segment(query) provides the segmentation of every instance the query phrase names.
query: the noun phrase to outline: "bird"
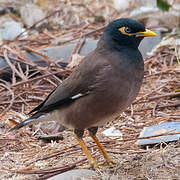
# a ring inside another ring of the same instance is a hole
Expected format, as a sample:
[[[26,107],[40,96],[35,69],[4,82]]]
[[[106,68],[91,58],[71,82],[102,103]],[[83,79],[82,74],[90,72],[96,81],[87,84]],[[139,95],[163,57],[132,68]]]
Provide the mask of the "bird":
[[[31,116],[27,119],[10,129],[11,131],[36,122],[53,120],[67,128],[73,129],[75,137],[87,158],[91,167],[96,168],[94,169],[101,167],[92,156],[83,139],[84,132],[86,129],[93,140],[109,166],[113,165],[115,163],[106,151],[99,141],[96,135],[99,126],[103,126],[104,124],[113,120],[129,106],[134,101],[140,90],[144,74],[144,64],[143,59],[138,47],[144,37],[152,36],[156,36],[156,33],[146,28],[144,24],[133,19],[125,18],[120,18],[109,23],[104,29],[104,31],[97,45],[96,49],[91,52],[86,56],[82,60],[69,76],[48,95],[42,103],[41,103],[30,112]]]

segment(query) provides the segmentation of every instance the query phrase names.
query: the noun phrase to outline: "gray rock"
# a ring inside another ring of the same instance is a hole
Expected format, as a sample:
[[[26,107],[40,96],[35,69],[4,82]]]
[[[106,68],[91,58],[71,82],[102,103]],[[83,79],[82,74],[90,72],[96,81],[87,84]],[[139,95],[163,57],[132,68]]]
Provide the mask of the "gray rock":
[[[74,169],[76,170],[71,170],[61,174],[55,176],[48,179],[49,180],[81,180],[83,177],[83,179],[86,178],[88,179],[89,176],[96,175],[95,171],[84,169]]]
[[[13,40],[21,33],[25,31],[25,30],[26,29],[22,28],[22,24],[20,23],[18,23],[14,21],[8,21],[6,22],[5,22],[0,30],[1,35],[3,40]],[[21,39],[26,37],[27,36],[23,36],[22,38],[21,36]]]
[[[151,52],[151,51],[155,46],[159,44],[162,38],[161,39],[161,35],[160,31],[155,31],[157,35],[158,36],[152,37],[148,37],[143,39],[143,40],[140,44],[139,49],[143,57],[146,57],[149,52]]]
[[[141,17],[141,18],[145,16],[147,17],[152,16],[153,13],[156,13],[160,10],[156,7],[154,7],[142,6],[142,7],[135,9],[132,11],[131,12],[129,16],[133,18],[134,16],[134,18]]]
[[[157,0],[150,0],[152,1],[146,0],[136,0],[136,5],[138,6],[142,6],[155,7],[157,6]]]
[[[130,0],[113,0],[114,4],[114,8],[119,11],[125,10],[130,7]]]
[[[20,9],[20,12],[21,18],[26,26],[29,27],[30,27],[36,23],[37,22],[44,18],[45,18],[46,14],[37,6],[33,4],[27,4],[26,6],[22,6]],[[39,26],[43,24],[44,23],[46,22],[44,21],[40,23],[36,26]]]
[[[52,59],[56,60],[60,60],[67,61],[69,58],[74,47],[76,43],[77,42],[72,42],[74,43],[66,44],[67,45],[58,46],[47,48],[40,50],[40,51],[48,56]],[[82,48],[80,52],[80,55],[84,56],[88,54],[88,53],[92,51],[96,48],[97,44],[98,41],[96,40],[88,39]]]
[[[166,122],[156,125],[143,128],[143,130],[141,132],[139,137],[146,137],[158,135],[166,133],[175,133],[180,132],[180,122]],[[175,141],[180,139],[180,134],[175,134],[177,135],[169,135],[156,137],[149,139],[141,139],[136,142],[137,145],[150,145],[159,143],[164,142],[168,142]]]

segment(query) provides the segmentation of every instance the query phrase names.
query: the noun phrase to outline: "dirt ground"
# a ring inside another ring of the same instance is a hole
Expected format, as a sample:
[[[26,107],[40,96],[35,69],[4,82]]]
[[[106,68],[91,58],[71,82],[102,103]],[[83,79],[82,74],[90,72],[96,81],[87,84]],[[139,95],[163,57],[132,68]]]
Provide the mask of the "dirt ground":
[[[67,44],[75,41],[75,46],[71,55],[76,54],[83,44],[84,40],[89,38],[98,39],[102,33],[103,28],[110,20],[121,17],[128,17],[129,10],[125,11],[120,14],[112,5],[112,1],[96,1],[96,3],[87,0],[77,5],[78,1],[75,4],[64,1],[55,1],[48,6],[46,4],[36,3],[39,7],[48,12],[45,19],[49,21],[48,25],[39,29],[28,28],[29,35],[27,39],[18,39],[11,41],[4,41],[1,47],[0,54],[6,61],[12,72],[11,77],[11,81],[0,79],[0,175],[0,179],[4,180],[8,179],[21,180],[45,179],[56,174],[72,169],[76,169],[88,164],[86,159],[74,137],[72,131],[66,129],[62,134],[64,140],[54,141],[47,143],[37,137],[44,134],[51,134],[56,125],[52,123],[46,124],[40,123],[29,127],[25,127],[15,132],[7,132],[11,127],[28,116],[27,113],[42,101],[52,89],[71,73],[72,69],[66,68],[60,65],[61,61],[54,63],[51,58],[39,53],[46,65],[45,67],[38,65],[34,66],[31,60],[26,58],[22,54],[23,50],[27,50],[36,54],[38,49],[53,46],[54,41],[58,39],[57,45]],[[144,59],[145,67],[145,74],[143,84],[140,92],[136,100],[131,107],[130,107],[115,120],[100,128],[97,134],[101,142],[108,152],[118,163],[115,167],[96,171],[97,175],[87,179],[120,180],[176,180],[180,179],[180,141],[168,143],[164,142],[151,146],[141,147],[136,144],[141,130],[145,127],[158,124],[163,122],[180,121],[180,40],[179,42],[180,30],[173,27],[169,29],[167,34],[163,34],[162,42],[154,48],[152,52]],[[85,132],[85,140],[92,154],[99,162],[103,162],[103,158],[99,153],[95,145]],[[105,136],[101,132],[114,125],[124,136],[113,139]],[[13,54],[16,59],[16,66],[12,66],[13,63],[9,63],[7,55],[9,53]],[[19,21],[22,21],[16,14],[6,13],[9,16]],[[20,66],[23,61],[27,66],[26,72],[23,72]],[[54,16],[52,12],[58,10],[54,7],[58,7],[62,12]],[[65,25],[60,24],[58,20],[61,16]],[[149,20],[149,16],[146,16],[147,25],[152,25]],[[9,6],[8,2],[2,2],[3,6]],[[20,6],[19,1],[13,1],[16,8],[16,3]],[[0,76],[4,73],[4,69],[0,69]],[[165,28],[166,26],[160,24],[158,27]],[[69,14],[75,18],[69,20]],[[131,8],[137,8],[133,4]],[[49,12],[51,15],[48,19]]]

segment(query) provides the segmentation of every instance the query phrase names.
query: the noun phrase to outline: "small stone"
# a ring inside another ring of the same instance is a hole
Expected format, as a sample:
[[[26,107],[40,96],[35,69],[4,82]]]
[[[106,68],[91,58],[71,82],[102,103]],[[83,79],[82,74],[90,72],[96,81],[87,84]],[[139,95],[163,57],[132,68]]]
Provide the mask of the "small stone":
[[[0,29],[0,32],[3,40],[13,40],[20,34],[25,31],[24,27],[23,29],[21,23],[18,23],[14,21],[8,21],[4,23],[2,29]],[[21,38],[26,38],[27,32],[25,36],[24,34],[24,37]]]
[[[42,19],[45,18],[45,13],[37,6],[33,4],[27,4],[26,6],[22,6],[20,10],[20,14],[22,19],[24,23],[27,27],[30,27]],[[36,26],[37,27],[38,27],[47,22],[43,21]]]
[[[83,169],[74,169],[76,170],[71,170],[61,174],[55,176],[48,179],[49,180],[80,180],[82,178],[88,178],[90,176],[96,175],[95,171],[91,170]]]
[[[130,0],[113,0],[114,4],[114,8],[119,11],[123,10],[127,10],[125,9],[129,8],[130,4]]]
[[[149,1],[150,0],[136,0],[137,6],[144,6],[153,7],[157,7],[157,0],[153,0]]]
[[[113,126],[107,129],[102,132],[105,136],[112,137],[110,138],[122,137],[122,133]]]

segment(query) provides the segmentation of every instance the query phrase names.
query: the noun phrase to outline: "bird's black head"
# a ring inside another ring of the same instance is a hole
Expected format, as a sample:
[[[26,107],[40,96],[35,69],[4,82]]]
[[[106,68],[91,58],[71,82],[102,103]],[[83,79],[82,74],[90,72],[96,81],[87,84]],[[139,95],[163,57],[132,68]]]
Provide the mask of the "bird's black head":
[[[126,18],[122,18],[111,22],[111,24],[110,22],[106,28],[105,27],[104,33],[102,37],[102,41],[108,46],[107,44],[109,44],[111,48],[126,46],[135,48],[139,48],[138,47],[142,39],[147,36],[155,36],[157,35],[153,32],[145,28],[144,24],[135,20]]]

